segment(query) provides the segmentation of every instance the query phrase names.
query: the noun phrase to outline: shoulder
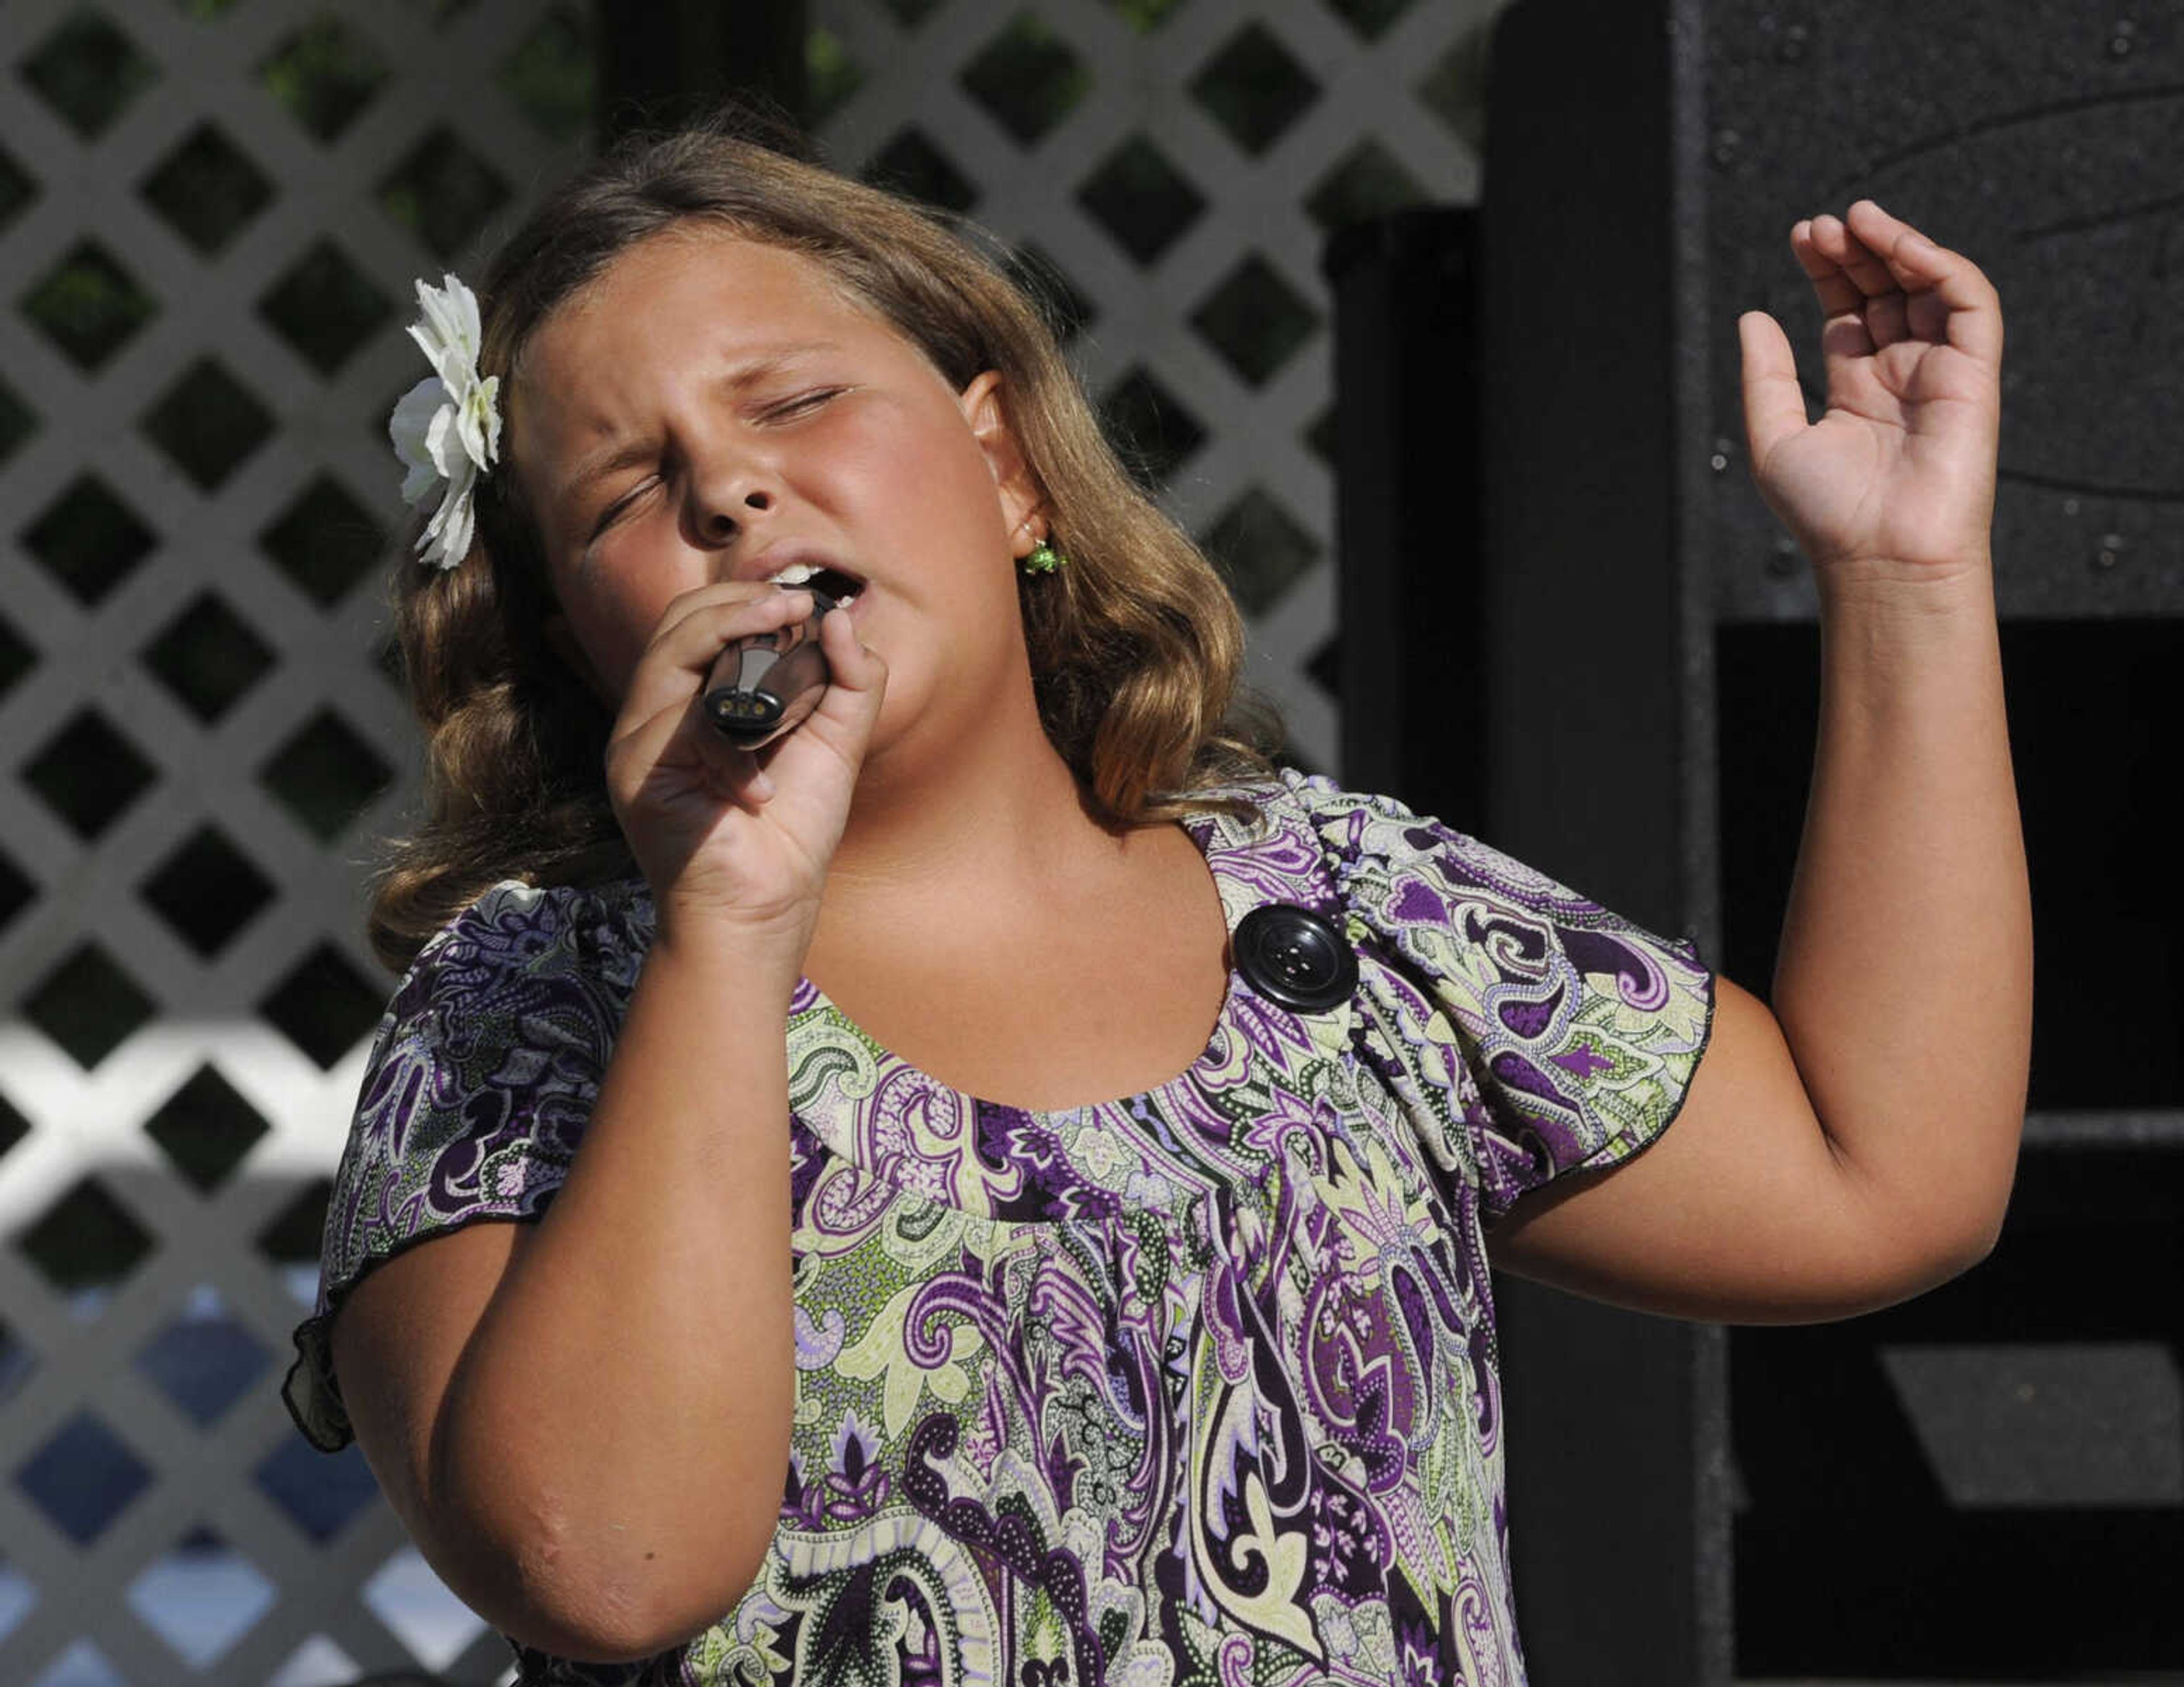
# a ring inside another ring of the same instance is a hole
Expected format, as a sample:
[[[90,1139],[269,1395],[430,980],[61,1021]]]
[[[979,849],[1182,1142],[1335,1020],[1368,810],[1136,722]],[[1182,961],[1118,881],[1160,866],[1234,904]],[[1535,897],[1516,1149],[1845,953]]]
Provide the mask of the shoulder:
[[[1493,903],[1568,929],[1628,923],[1581,892],[1437,818],[1418,814],[1393,797],[1350,790],[1323,777],[1284,771],[1281,797],[1307,819],[1337,864],[1338,876],[1351,895],[1393,897],[1385,911],[1400,921],[1445,920],[1451,910],[1446,902],[1420,898],[1412,887],[1443,890],[1462,904]]]
[[[652,911],[647,888],[639,878],[593,887],[532,886],[511,879],[491,887],[438,930],[421,949],[395,988],[382,1030],[458,1002],[468,1009],[483,1008],[505,994],[534,995],[557,985],[632,988],[652,933]]]
[[[493,885],[456,915],[422,946],[404,977],[404,985],[451,973],[466,975],[476,971],[549,972],[642,956],[652,933],[652,911],[649,890],[640,877],[591,886],[533,886],[513,878]]]

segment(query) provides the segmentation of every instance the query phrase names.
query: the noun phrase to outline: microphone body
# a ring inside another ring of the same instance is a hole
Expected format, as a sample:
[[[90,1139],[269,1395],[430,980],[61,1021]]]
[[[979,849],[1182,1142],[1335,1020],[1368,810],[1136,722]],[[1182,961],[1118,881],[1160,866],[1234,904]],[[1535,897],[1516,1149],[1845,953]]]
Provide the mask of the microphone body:
[[[733,641],[724,649],[710,672],[702,694],[705,713],[719,732],[742,749],[757,749],[790,732],[816,708],[832,675],[817,637],[822,617],[839,606],[831,595],[812,588],[813,613],[807,620],[766,633]]]

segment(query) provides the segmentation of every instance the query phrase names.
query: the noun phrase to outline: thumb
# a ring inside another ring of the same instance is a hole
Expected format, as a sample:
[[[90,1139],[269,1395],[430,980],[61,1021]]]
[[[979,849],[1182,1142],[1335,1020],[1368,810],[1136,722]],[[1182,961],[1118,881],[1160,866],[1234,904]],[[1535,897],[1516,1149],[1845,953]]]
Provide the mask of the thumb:
[[[1738,321],[1742,364],[1741,383],[1749,459],[1755,469],[1764,464],[1774,448],[1808,426],[1805,398],[1797,380],[1792,348],[1780,324],[1763,311],[1746,312]]]
[[[838,609],[823,616],[819,627],[819,641],[829,665],[830,682],[814,718],[822,719],[856,745],[859,754],[876,721],[886,688],[887,669],[883,658],[860,641],[849,611]]]

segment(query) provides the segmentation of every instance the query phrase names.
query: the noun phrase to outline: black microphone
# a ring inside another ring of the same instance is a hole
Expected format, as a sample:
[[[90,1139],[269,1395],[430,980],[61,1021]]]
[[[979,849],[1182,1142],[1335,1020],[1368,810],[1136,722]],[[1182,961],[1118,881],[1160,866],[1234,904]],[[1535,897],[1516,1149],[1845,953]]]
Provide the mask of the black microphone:
[[[703,708],[714,726],[733,743],[746,749],[758,749],[794,729],[817,707],[832,673],[819,643],[819,625],[825,615],[839,606],[833,596],[805,586],[813,599],[813,611],[807,620],[730,643],[712,665],[703,693]]]

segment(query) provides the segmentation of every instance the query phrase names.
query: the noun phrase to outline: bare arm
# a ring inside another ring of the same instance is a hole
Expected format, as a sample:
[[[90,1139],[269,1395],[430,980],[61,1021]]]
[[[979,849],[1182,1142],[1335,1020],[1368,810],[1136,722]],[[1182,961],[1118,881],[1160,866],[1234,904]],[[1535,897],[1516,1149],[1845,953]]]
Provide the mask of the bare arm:
[[[346,1405],[369,1461],[426,1559],[458,1594],[506,1633],[555,1655],[603,1662],[643,1658],[678,1643],[731,1609],[762,1566],[784,1490],[794,1385],[785,1017],[884,672],[836,615],[822,631],[835,678],[822,707],[774,757],[764,782],[750,757],[710,738],[689,700],[726,637],[796,617],[784,594],[730,583],[677,599],[632,678],[608,764],[618,813],[654,888],[660,923],[569,1176],[537,1225],[481,1225],[414,1247],[358,1284],[332,1331]]]
[[[453,1589],[503,1630],[556,1654],[594,1659],[649,1655],[731,1607],[758,1571],[777,1512],[787,1465],[792,1371],[783,1016],[793,979],[755,977],[747,958],[655,947],[636,990],[616,1054],[569,1177],[538,1224],[469,1229],[403,1254],[360,1283],[333,1328],[337,1362],[360,1441],[410,1531]]]
[[[1866,203],[1841,221],[1802,223],[1792,239],[1828,315],[1829,413],[1809,426],[1781,329],[1756,313],[1743,321],[1747,419],[1761,487],[1813,556],[1823,603],[1822,718],[1812,793],[1774,988],[1775,1012],[1724,983],[1713,1036],[1677,1122],[1652,1147],[1617,1171],[1564,1180],[1519,1204],[1493,1239],[1497,1260],[1513,1269],[1607,1299],[1677,1315],[1759,1321],[1840,1316],[1903,1298],[1960,1271],[1991,1248],[2011,1186],[2021,1124],[2030,1033],[2031,926],[2025,865],[2005,727],[1987,536],[1992,506],[2001,334],[1994,293],[1977,270]]]

